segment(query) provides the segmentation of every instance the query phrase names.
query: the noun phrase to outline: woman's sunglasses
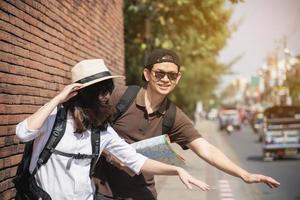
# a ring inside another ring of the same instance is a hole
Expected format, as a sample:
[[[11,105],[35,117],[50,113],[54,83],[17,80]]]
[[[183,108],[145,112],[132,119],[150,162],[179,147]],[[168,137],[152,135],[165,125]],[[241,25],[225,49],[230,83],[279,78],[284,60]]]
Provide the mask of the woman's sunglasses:
[[[93,85],[83,89],[79,91],[79,94],[83,95],[87,94],[96,95],[96,96],[101,95],[107,95],[108,93],[111,94],[114,88],[114,84],[112,80],[108,79],[110,80],[106,80]]]
[[[156,81],[161,81],[159,80],[163,79],[166,75],[170,81],[172,81],[176,80],[179,75],[179,73],[172,72],[168,72],[160,71],[151,70],[154,74],[155,79],[156,77]]]

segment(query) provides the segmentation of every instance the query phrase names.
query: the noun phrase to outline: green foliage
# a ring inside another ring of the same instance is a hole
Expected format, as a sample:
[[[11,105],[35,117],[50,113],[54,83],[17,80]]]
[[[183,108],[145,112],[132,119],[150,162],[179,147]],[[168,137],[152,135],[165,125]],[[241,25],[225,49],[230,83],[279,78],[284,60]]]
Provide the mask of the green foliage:
[[[298,63],[293,66],[293,70],[287,73],[287,78],[285,82],[286,85],[289,89],[290,95],[293,101],[293,104],[298,105],[300,105],[300,98],[299,100],[300,94],[300,81],[299,77],[300,71],[300,64]],[[300,55],[296,57],[298,58],[296,59],[300,60]]]
[[[126,69],[127,84],[141,84],[141,75],[143,67],[145,54],[149,51],[155,48],[170,48],[176,51],[181,58],[183,76],[171,98],[188,113],[192,114],[196,103],[199,99],[206,103],[212,97],[212,93],[219,81],[220,76],[225,73],[229,68],[224,65],[217,62],[217,57],[220,50],[224,47],[226,40],[229,36],[230,32],[227,24],[232,12],[224,8],[224,0],[211,0],[207,1],[195,0],[167,0],[163,1],[155,0],[136,0],[134,1],[124,0],[125,35]]]

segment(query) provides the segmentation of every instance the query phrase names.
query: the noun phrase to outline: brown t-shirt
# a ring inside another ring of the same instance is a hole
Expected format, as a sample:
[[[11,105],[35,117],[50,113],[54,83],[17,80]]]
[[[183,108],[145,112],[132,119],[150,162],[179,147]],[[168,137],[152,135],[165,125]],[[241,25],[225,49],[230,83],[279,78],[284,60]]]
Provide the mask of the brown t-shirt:
[[[130,144],[141,140],[161,135],[162,131],[162,125],[163,117],[166,112],[167,99],[164,101],[156,112],[148,114],[145,107],[145,89],[141,88],[136,98],[125,113],[112,125],[115,131]],[[101,174],[102,179],[107,181],[114,196],[117,197],[128,198],[138,200],[147,200],[156,199],[157,194],[154,185],[154,176],[147,174],[143,174],[132,177],[102,159],[101,158],[100,167],[95,170],[96,173]],[[187,144],[201,136],[194,127],[190,119],[176,106],[176,115],[173,129],[169,135],[172,142],[178,143],[181,147],[185,149]],[[127,88],[126,86],[120,86],[114,90],[111,96],[110,101],[112,105],[117,105],[122,96]]]

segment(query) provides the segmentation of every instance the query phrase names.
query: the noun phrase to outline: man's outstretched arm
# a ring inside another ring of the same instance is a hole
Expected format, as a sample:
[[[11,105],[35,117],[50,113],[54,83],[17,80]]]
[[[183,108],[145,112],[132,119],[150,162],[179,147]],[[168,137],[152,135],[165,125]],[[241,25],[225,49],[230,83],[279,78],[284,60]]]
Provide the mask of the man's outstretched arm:
[[[231,175],[241,178],[244,182],[249,183],[263,183],[267,184],[270,188],[275,188],[279,186],[280,184],[279,182],[270,177],[259,174],[253,174],[243,169],[230,160],[226,155],[219,150],[219,149],[208,142],[203,138],[199,138],[194,140],[188,144],[188,147],[197,154],[197,155],[210,164],[223,171]]]

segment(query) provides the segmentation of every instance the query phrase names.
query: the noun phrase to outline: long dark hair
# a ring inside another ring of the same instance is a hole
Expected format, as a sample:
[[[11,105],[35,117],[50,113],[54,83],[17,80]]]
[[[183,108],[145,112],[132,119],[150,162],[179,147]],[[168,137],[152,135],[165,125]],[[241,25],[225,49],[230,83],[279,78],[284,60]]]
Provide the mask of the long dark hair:
[[[67,102],[65,104],[66,108],[70,111],[74,120],[74,127],[76,133],[81,133],[93,127],[97,127],[103,130],[107,128],[108,119],[115,111],[114,107],[107,103],[103,103],[99,101],[99,95],[104,95],[111,94],[114,88],[114,84],[112,79],[108,79],[84,88],[78,92],[78,94]]]

